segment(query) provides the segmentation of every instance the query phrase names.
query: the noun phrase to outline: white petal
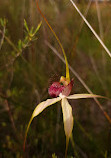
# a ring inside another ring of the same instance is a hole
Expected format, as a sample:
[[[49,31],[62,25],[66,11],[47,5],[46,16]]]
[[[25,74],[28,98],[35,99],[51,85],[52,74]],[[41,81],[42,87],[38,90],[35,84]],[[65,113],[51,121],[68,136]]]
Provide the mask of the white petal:
[[[39,114],[46,108],[51,105],[61,100],[61,98],[60,97],[56,97],[58,98],[48,99],[45,101],[44,101],[37,105],[32,115],[33,118],[37,116]]]
[[[67,138],[68,140],[71,135],[73,127],[73,121],[72,108],[65,97],[64,99],[63,97],[62,101],[62,105],[61,103],[62,107],[63,114],[64,128],[66,136],[66,140]]]
[[[71,95],[66,98],[71,99],[75,99],[88,98],[104,98],[109,99],[107,97],[99,96],[101,95],[89,94],[73,94],[75,95]]]
[[[31,123],[34,117],[35,117],[41,113],[44,109],[53,104],[61,100],[61,98],[59,97],[57,98],[51,99],[47,99],[47,100],[42,102],[36,106],[35,110],[33,112],[27,127],[24,140],[24,151],[25,149],[25,144],[28,131]]]

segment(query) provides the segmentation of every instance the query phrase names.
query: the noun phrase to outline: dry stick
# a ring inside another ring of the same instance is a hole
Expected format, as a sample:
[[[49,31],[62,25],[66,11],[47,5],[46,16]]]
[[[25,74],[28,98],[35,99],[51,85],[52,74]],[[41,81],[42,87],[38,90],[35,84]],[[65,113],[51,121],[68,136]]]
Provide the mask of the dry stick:
[[[5,39],[8,43],[15,50],[15,52],[17,52],[16,56],[10,61],[10,63],[7,64],[5,66],[8,67],[9,65],[13,65],[17,57],[21,56],[24,62],[27,63],[30,68],[32,70],[32,72],[36,74],[36,72],[35,70],[29,62],[27,62],[27,60],[21,55],[22,52],[20,52],[14,44],[8,37],[4,35],[4,37]],[[3,32],[0,30],[0,33],[3,34]],[[38,92],[35,93],[37,94],[38,97]],[[39,98],[39,97],[38,98]],[[39,100],[40,100],[40,99]]]
[[[17,132],[17,130],[15,126],[14,120],[12,114],[9,103],[8,102],[6,98],[5,101],[6,106],[7,104],[7,109],[9,114],[10,122],[11,120],[12,127],[15,133]]]
[[[81,83],[86,89],[90,94],[94,94],[93,93],[81,78],[77,72],[69,65],[69,68],[71,71],[76,77],[77,79],[78,77],[78,79]],[[49,42],[45,41],[45,44],[58,56],[65,64],[65,60],[64,59],[57,51]],[[102,111],[105,116],[110,123],[111,123],[111,119],[108,115],[104,110],[102,106],[99,101],[95,98],[94,99],[96,103],[97,103],[99,107]]]
[[[4,36],[5,39],[8,43],[14,50],[16,52],[17,52],[16,56],[8,63],[4,66],[7,67],[10,65],[14,65],[13,64],[17,57],[21,56],[21,58],[22,58],[24,62],[28,64],[28,67],[29,65],[31,69],[36,75],[36,72],[33,67],[28,63],[30,62],[26,62],[28,61],[21,55],[22,52],[17,49],[17,48],[11,40],[6,36]],[[0,30],[1,35],[2,33],[2,31]]]
[[[17,132],[15,125],[15,124],[12,114],[10,106],[7,99],[5,99],[5,104],[6,104],[9,115],[10,120],[12,125],[12,127],[15,133]],[[2,34],[2,38],[0,44],[0,49],[1,49],[5,36],[5,26],[2,33],[1,29],[0,32]]]
[[[92,27],[83,15],[80,11],[76,5],[73,1],[74,0],[70,0],[70,1],[77,11],[87,25],[95,36],[98,40],[107,53],[111,58],[111,53],[108,49],[100,38]]]
[[[20,54],[23,52],[18,50],[18,49],[10,39],[5,35],[4,36],[5,39],[14,50],[16,52],[17,52],[16,56],[14,57],[10,63],[6,65],[6,67],[10,65],[11,64],[13,64],[17,57],[20,56],[21,56],[23,60],[25,61],[23,62],[28,62],[24,59],[26,58],[23,58],[24,57]],[[3,33],[0,29],[0,33],[3,34]]]
[[[17,132],[17,131],[13,117],[10,106],[7,99],[5,97],[5,103],[7,107],[7,112],[8,110],[10,120],[12,125],[13,131],[14,129],[15,135]],[[2,38],[0,44],[0,49],[1,49],[3,42],[5,38],[5,26],[2,33],[1,29],[0,32],[2,34]],[[16,136],[17,136],[18,135],[16,135]]]
[[[4,66],[7,67],[10,65],[13,65],[14,62],[18,56],[20,56],[21,53],[16,47],[10,39],[6,36],[4,36],[5,39],[9,44],[15,51],[16,52],[17,52],[16,56],[10,60],[11,61]],[[0,33],[1,33],[1,32],[0,31]]]
[[[0,41],[0,51],[3,44],[5,35],[5,27],[3,27],[3,31],[0,30],[0,32],[2,35],[2,37]]]
[[[5,103],[7,107],[7,109],[9,116],[12,127],[13,131],[14,131],[14,135],[15,135],[17,141],[20,142],[20,139],[22,139],[22,135],[18,133],[17,128],[16,128],[14,120],[11,109],[6,96],[2,95],[1,96],[5,99]],[[18,134],[19,134],[19,135],[18,136]]]
[[[10,64],[13,65],[15,60],[16,60],[17,56],[18,58],[20,55],[24,61],[25,62],[29,65],[32,71],[36,74],[35,68],[34,70],[33,68],[22,55],[21,55],[22,51],[19,51],[12,41],[6,36],[4,36],[5,40],[9,43],[7,44],[11,44],[9,45],[13,47],[11,48],[13,48],[15,52],[17,52],[16,56],[11,60],[9,64],[6,65],[6,67],[10,65]],[[14,131],[17,131],[15,125],[14,120],[12,115],[10,106],[9,105],[7,100],[5,101],[6,103],[10,118]],[[18,136],[17,139],[20,140],[20,136],[22,138],[20,134],[18,139]],[[1,35],[2,33],[2,31],[0,30]]]
[[[11,47],[12,45],[12,49],[13,48],[15,52],[17,52],[16,56],[11,60],[9,64],[6,64],[6,67],[10,66],[8,65],[13,65],[15,60],[16,60],[17,57],[21,55],[21,53],[10,39],[6,36],[5,35],[4,33],[4,39],[8,42]],[[6,102],[8,112],[9,114],[10,120],[12,124],[13,129],[15,132],[16,133],[17,131],[14,121],[10,106],[8,103],[7,99],[5,99],[5,104]],[[21,56],[24,61],[29,64],[25,59],[25,58],[22,57],[24,56]],[[31,67],[31,64],[30,67],[33,71],[35,73],[34,69]],[[0,29],[0,33],[2,34],[3,37],[3,33]],[[17,138],[19,141],[18,137]],[[18,135],[16,135],[16,136],[17,136]]]

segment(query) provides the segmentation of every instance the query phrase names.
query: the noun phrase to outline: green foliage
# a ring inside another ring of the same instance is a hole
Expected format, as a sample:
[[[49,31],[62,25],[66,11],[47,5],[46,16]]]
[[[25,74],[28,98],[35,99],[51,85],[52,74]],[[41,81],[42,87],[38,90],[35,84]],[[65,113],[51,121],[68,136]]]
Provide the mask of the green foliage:
[[[0,18],[0,23],[2,27],[5,27],[7,23],[7,19],[3,18],[5,19]]]
[[[28,27],[28,25],[25,19],[24,20],[24,26],[26,30],[25,33],[25,37],[23,41],[21,40],[18,41],[18,48],[21,53],[22,49],[24,49],[29,46],[30,46],[31,42],[35,41],[36,40],[37,40],[36,36],[41,26],[42,22],[40,22],[36,28],[35,30],[32,26],[30,30]]]
[[[58,157],[54,154],[56,153],[52,154],[52,158],[56,158]]]

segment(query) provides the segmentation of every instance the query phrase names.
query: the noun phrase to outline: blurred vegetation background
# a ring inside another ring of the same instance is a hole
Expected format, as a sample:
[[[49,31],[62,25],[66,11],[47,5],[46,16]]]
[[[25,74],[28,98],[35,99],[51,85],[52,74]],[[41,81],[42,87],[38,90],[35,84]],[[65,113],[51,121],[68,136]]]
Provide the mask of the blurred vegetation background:
[[[46,99],[49,98],[48,89],[50,82],[50,78],[54,78],[55,74],[59,76],[65,75],[65,65],[54,52],[55,48],[62,57],[61,50],[55,38],[37,10],[36,5],[34,0],[0,0],[0,18],[2,18],[0,22],[0,158],[45,158],[56,157],[54,154],[59,158],[63,158],[65,149],[65,136],[63,127],[61,107],[59,103],[47,109],[36,118],[32,122],[28,135],[25,154],[23,151],[23,143],[25,131],[29,120],[33,111],[37,104]],[[77,72],[86,85],[90,88],[93,93],[105,96],[111,98],[111,59],[107,54],[89,29],[84,23],[81,18],[68,0],[41,0],[39,3],[41,9],[50,24],[58,36],[66,52],[69,63],[73,69]],[[74,157],[85,158],[111,158],[111,128],[110,124],[97,104],[93,99],[80,99],[82,100],[70,101],[73,109],[73,113],[75,120],[73,135],[75,144],[73,147],[70,142],[68,150],[68,158]],[[81,12],[85,15],[87,19],[97,33],[102,39],[110,51],[111,49],[111,3],[106,1],[100,3],[97,1],[89,1],[81,0],[76,3]],[[70,73],[72,78],[74,78],[74,85],[72,93],[87,93],[87,91],[84,87],[71,71]],[[42,20],[42,24],[39,30],[29,39],[29,34],[24,26],[24,18],[26,21],[30,31],[33,26],[35,30]],[[100,102],[104,110],[111,116],[111,102],[101,99]]]

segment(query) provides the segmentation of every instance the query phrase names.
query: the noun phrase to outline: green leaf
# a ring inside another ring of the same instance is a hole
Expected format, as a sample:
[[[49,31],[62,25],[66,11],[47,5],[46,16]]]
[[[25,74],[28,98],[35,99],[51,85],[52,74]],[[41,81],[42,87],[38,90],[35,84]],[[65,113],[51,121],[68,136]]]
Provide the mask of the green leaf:
[[[52,154],[52,158],[56,158],[58,157],[54,154],[56,153]]]
[[[5,19],[0,18],[0,23],[2,27],[5,27],[7,22],[8,21],[4,18]]]
[[[30,33],[28,33],[32,36],[33,36],[32,33],[33,35],[34,27],[31,27]]]
[[[27,31],[28,33],[29,31],[29,30],[26,20],[24,18],[24,25]]]
[[[47,99],[47,100],[42,102],[36,106],[35,110],[33,112],[30,120],[27,127],[24,140],[24,151],[25,149],[25,144],[27,136],[28,131],[31,123],[34,117],[35,117],[41,113],[44,109],[53,104],[61,100],[61,98],[59,97],[57,98],[51,99]]]
[[[18,48],[21,52],[22,46],[22,41],[20,39],[18,42]]]
[[[0,23],[3,27],[4,25],[3,20],[4,19],[0,18]]]
[[[42,20],[38,25],[34,32],[34,34],[36,34],[40,28],[42,24]]]
[[[63,115],[64,128],[66,137],[66,145],[65,158],[67,157],[67,151],[68,147],[69,139],[72,133],[73,125],[73,121],[72,108],[68,102],[66,98],[63,98],[61,103]]]
[[[88,98],[103,98],[108,99],[108,98],[103,96],[92,94],[73,94],[75,95],[71,95],[66,98],[71,99],[75,99]]]

